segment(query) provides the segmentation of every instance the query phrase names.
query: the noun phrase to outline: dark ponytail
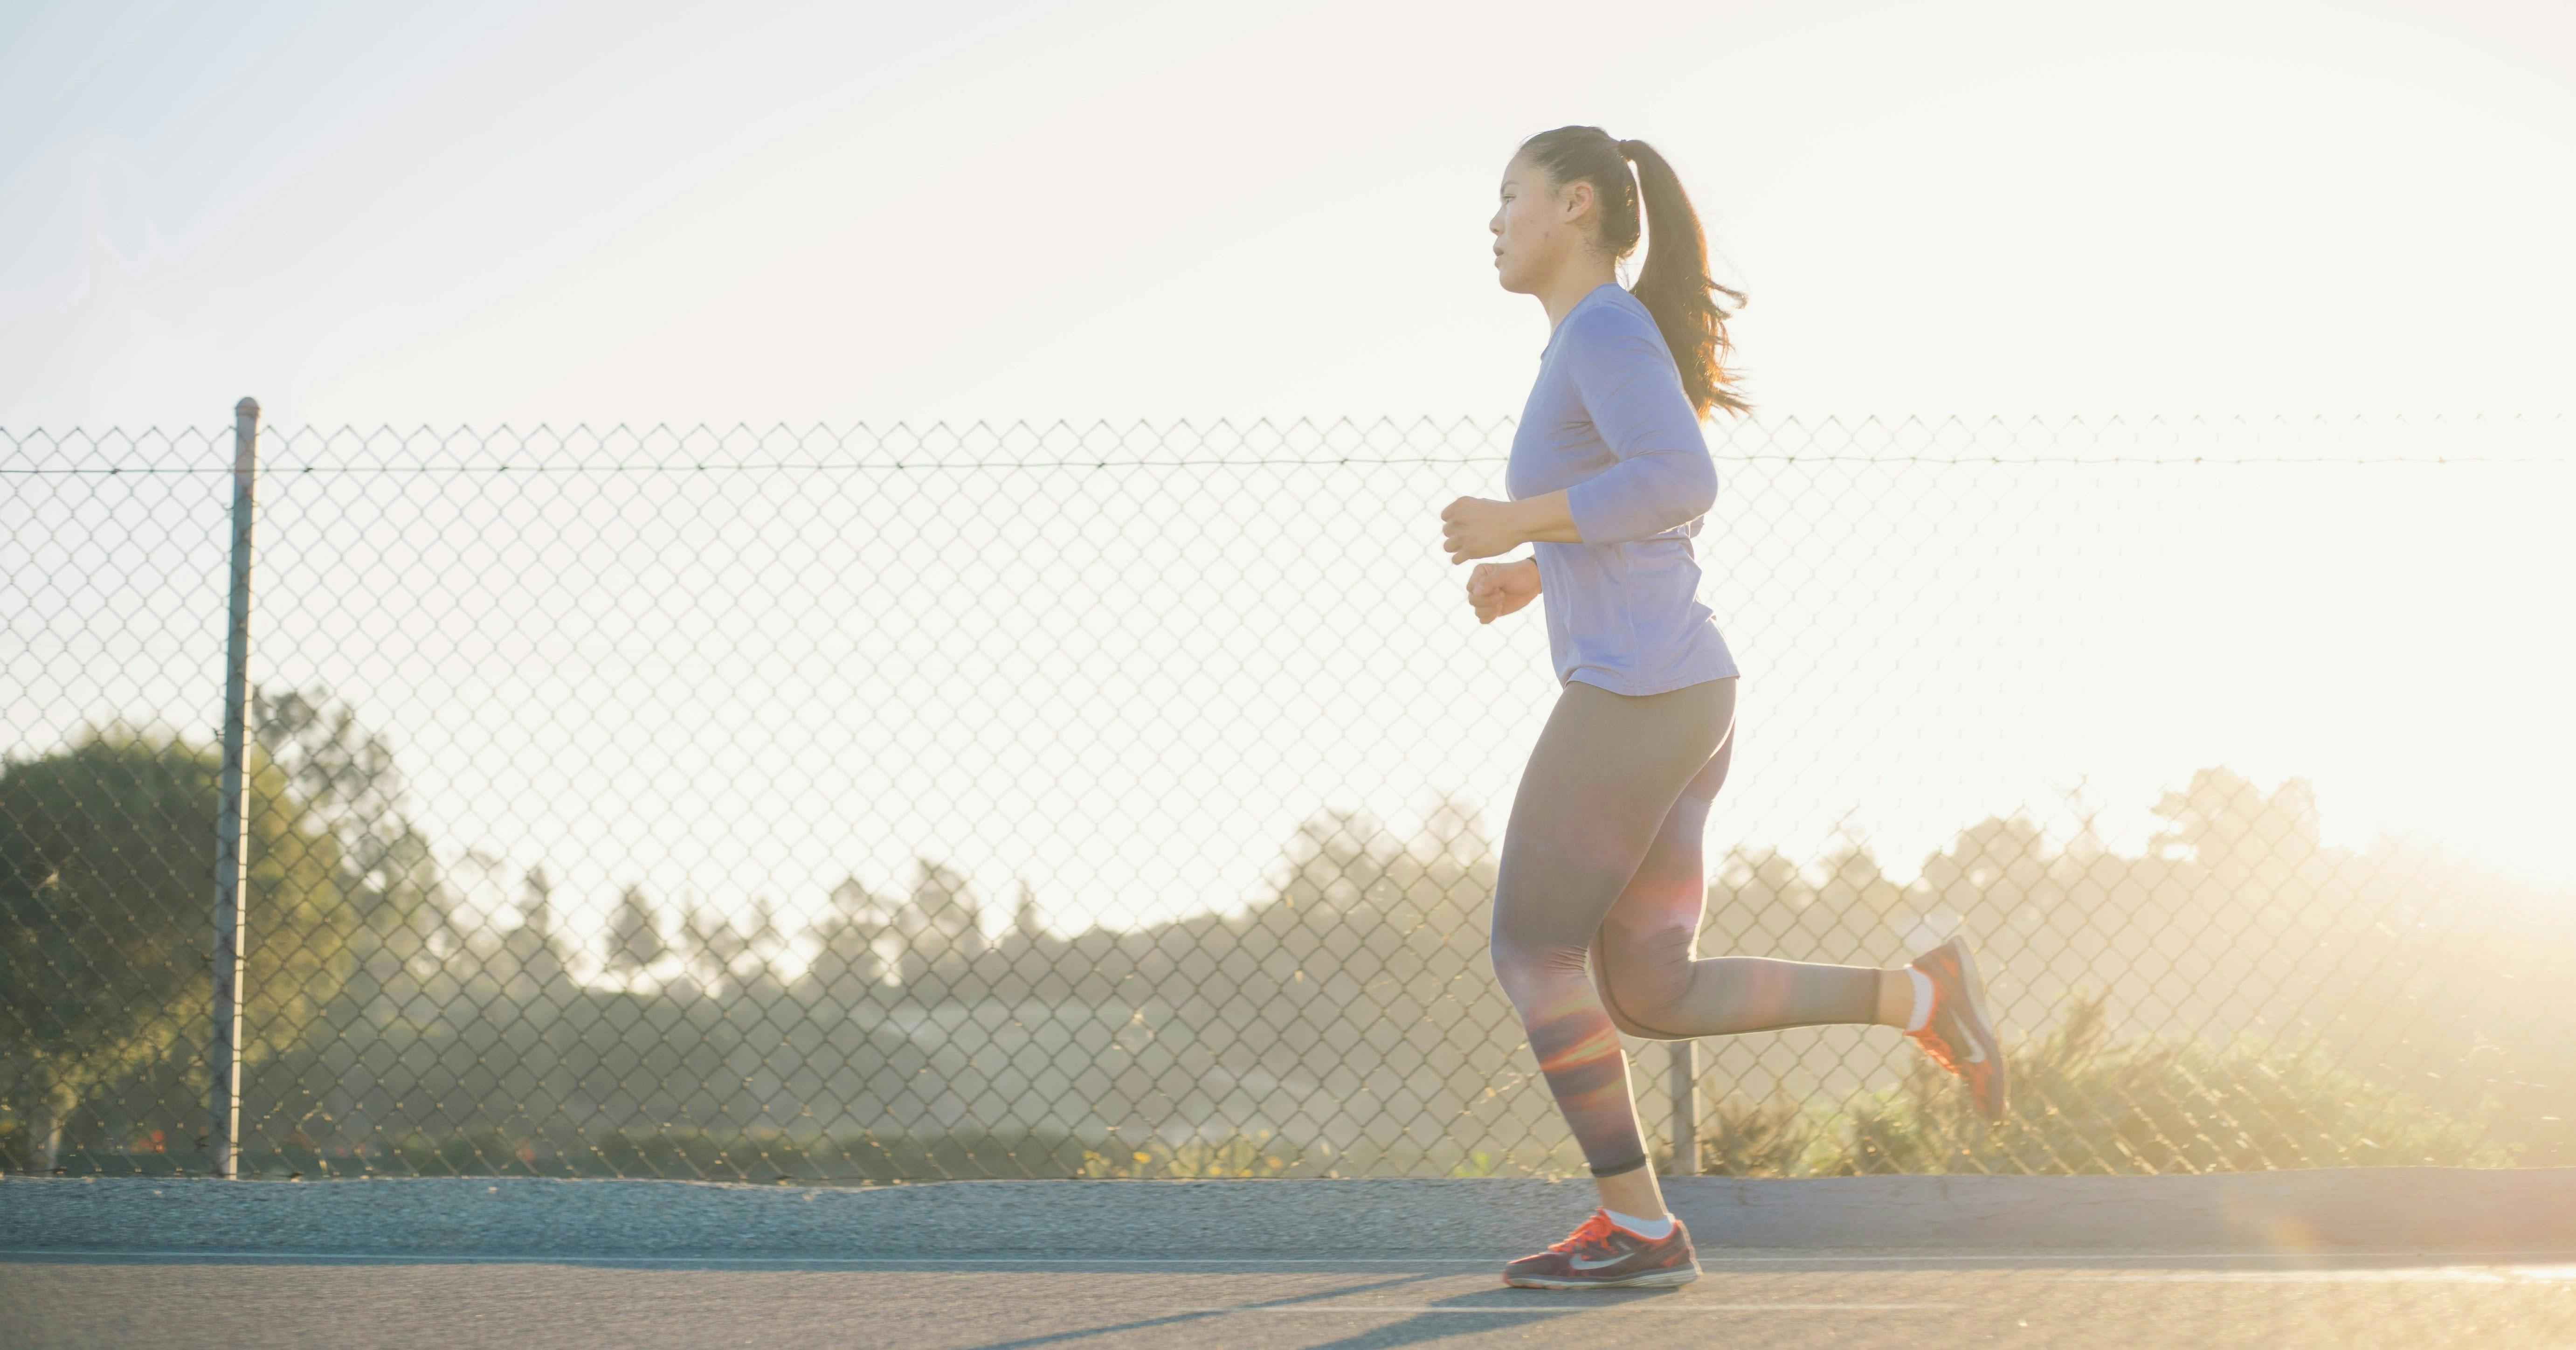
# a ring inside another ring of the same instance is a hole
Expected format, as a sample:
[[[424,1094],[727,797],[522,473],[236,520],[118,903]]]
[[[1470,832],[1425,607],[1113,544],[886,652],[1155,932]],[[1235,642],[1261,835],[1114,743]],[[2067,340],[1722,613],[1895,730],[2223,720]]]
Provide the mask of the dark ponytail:
[[[1532,136],[1520,149],[1560,189],[1578,180],[1591,183],[1599,207],[1598,244],[1614,258],[1623,258],[1637,246],[1643,229],[1652,231],[1650,247],[1631,292],[1654,318],[1674,360],[1691,407],[1704,418],[1714,407],[1742,413],[1751,406],[1731,387],[1735,380],[1723,364],[1732,351],[1725,324],[1731,308],[1741,307],[1746,296],[1713,280],[1708,273],[1704,232],[1685,189],[1666,159],[1642,140],[1614,140],[1598,127],[1570,126]]]

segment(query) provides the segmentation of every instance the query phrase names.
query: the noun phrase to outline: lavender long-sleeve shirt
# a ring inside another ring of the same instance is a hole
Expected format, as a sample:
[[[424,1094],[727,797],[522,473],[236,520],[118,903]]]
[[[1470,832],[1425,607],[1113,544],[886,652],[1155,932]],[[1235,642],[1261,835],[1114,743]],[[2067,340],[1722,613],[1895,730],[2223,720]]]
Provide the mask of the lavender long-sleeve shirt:
[[[1516,500],[1564,489],[1582,544],[1535,544],[1553,663],[1561,683],[1580,680],[1620,694],[1645,696],[1739,673],[1697,590],[1701,575],[1691,540],[1716,497],[1716,471],[1670,353],[1649,311],[1624,288],[1605,284],[1582,298],[1554,329],[1512,446],[1506,473],[1506,491]]]

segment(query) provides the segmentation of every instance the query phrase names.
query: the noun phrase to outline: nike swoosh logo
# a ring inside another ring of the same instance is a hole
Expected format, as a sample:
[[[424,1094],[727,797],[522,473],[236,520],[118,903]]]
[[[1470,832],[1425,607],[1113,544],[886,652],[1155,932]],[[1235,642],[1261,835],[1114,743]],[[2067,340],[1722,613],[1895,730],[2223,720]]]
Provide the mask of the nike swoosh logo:
[[[1987,1056],[1980,1045],[1972,1041],[1968,1049],[1967,1062],[1973,1064],[1980,1064],[1986,1062]]]
[[[1627,1259],[1625,1255],[1603,1259],[1574,1258],[1570,1263],[1575,1270],[1593,1270],[1618,1264]]]

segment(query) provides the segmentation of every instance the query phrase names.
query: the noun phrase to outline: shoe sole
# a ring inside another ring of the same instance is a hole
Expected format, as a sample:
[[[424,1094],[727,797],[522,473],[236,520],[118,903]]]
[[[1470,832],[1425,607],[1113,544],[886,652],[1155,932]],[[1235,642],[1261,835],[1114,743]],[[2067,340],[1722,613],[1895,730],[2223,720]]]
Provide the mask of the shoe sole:
[[[1612,1280],[1554,1280],[1543,1277],[1504,1277],[1504,1283],[1513,1287],[1558,1290],[1604,1289],[1619,1288],[1675,1286],[1694,1282],[1703,1273],[1694,1261],[1692,1266],[1646,1272],[1633,1276]]]
[[[1967,997],[1967,1014],[1989,1060],[1998,1086],[1998,1104],[1994,1116],[1986,1116],[1981,1109],[1979,1115],[1991,1122],[2000,1120],[2009,1099],[2008,1073],[1999,1038],[1986,1014],[1986,997],[1985,988],[1972,951],[1962,933],[1953,936],[1946,945],[1954,947]]]

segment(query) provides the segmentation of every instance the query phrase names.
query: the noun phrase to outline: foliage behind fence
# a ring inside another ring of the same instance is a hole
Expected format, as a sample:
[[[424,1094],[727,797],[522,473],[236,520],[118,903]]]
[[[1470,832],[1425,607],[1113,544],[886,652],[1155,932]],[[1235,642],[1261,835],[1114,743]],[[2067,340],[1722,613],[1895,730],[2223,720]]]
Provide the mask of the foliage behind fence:
[[[1576,1160],[1484,957],[1494,828],[1553,688],[1535,615],[1479,630],[1433,545],[1448,496],[1494,492],[1509,423],[1397,426],[559,434],[271,432],[264,446],[254,618],[245,1171],[828,1178],[1528,1173],[1571,1170]],[[1752,423],[1720,430],[1721,502],[1699,542],[1712,604],[1746,668],[1744,750],[1714,826],[1703,951],[1891,964],[1956,921],[1975,932],[2025,1069],[2023,1113],[1984,1136],[1889,1032],[1823,1027],[1720,1043],[1702,1077],[1709,1167],[1761,1172],[1951,1169],[2145,1171],[2390,1162],[2576,1162],[2576,1043],[2556,995],[2576,973],[2576,896],[2404,838],[2333,843],[2309,785],[2178,760],[2125,802],[2065,775],[2133,713],[2123,671],[2249,659],[2212,640],[2266,588],[2373,585],[2260,545],[2363,530],[2389,509],[2479,520],[2567,489],[2566,425]],[[201,1169],[229,452],[210,437],[24,433],[0,441],[0,581],[9,595],[0,823],[0,1166],[94,1172]],[[1652,1133],[1670,1114],[1661,1050],[1644,1053],[1635,1085]]]

